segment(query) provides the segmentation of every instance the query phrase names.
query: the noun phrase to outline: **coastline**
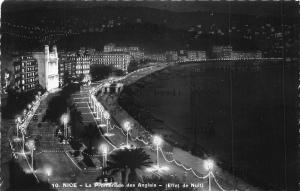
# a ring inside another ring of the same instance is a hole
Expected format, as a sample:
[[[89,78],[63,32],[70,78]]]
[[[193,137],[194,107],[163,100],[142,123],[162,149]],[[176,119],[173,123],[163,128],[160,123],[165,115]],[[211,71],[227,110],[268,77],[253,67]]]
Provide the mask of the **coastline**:
[[[104,105],[106,105],[106,107],[112,114],[115,120],[121,123],[124,119],[129,119],[135,123],[133,124],[139,124],[143,125],[140,121],[136,119],[137,116],[133,114],[129,111],[122,108],[122,104],[119,105],[117,102],[118,97],[114,97],[108,104],[107,99],[101,99],[98,95],[98,100]],[[164,137],[163,139],[170,143],[174,146],[173,151],[174,151],[173,156],[177,156],[181,158],[180,161],[183,164],[190,167],[193,166],[199,169],[199,162],[194,162],[198,160],[203,161],[203,160],[191,154],[191,151],[186,151],[181,149],[179,143],[183,141],[179,136],[178,142],[175,140],[174,142],[174,137]],[[231,185],[235,185],[235,189],[236,188],[243,190],[259,190],[243,181],[242,179],[235,177],[231,176],[227,171],[220,169],[222,168],[217,167],[216,174],[218,174],[218,178],[222,179],[222,182]],[[143,88],[143,84],[140,83],[143,79],[149,82],[154,75],[159,75],[160,72],[166,72],[169,67],[159,70],[149,75],[144,76],[135,81],[135,85],[137,84]],[[152,133],[159,134],[164,133],[166,134],[165,129],[163,128],[156,128],[152,129]],[[155,124],[155,122],[157,126],[157,121],[151,119],[151,126]],[[195,161],[190,161],[186,159],[195,158]],[[125,88],[125,92],[127,87],[131,87],[129,83]],[[134,88],[136,95],[140,93],[136,92],[137,88]],[[150,129],[146,126],[143,126],[148,130]],[[188,157],[182,158],[183,155]],[[122,97],[123,92],[120,96]],[[119,98],[118,102],[121,100]],[[170,133],[170,129],[169,131],[167,133]],[[175,143],[177,142],[177,146]]]

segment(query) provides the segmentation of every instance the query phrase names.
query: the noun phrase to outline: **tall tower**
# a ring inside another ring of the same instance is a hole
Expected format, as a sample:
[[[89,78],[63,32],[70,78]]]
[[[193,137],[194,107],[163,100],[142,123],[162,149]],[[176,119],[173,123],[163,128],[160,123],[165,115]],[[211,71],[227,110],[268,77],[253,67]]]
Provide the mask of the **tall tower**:
[[[58,57],[57,46],[55,45],[53,45],[53,54],[54,54],[57,59]]]
[[[53,46],[52,50],[54,51],[50,52],[45,52],[45,56],[47,60],[48,58],[48,62],[44,63],[46,64],[47,71],[46,69],[47,79],[47,84],[46,89],[49,91],[51,91],[59,87],[59,82],[58,65],[58,57],[57,50],[56,46]]]
[[[45,45],[45,51],[44,49],[45,53],[45,62],[49,61],[49,54],[50,56],[49,46],[47,45]]]
[[[38,62],[38,67],[39,81],[40,85],[48,91],[51,91],[59,87],[58,65],[58,55],[56,46],[53,47],[52,52],[50,52],[49,47],[48,45],[45,45],[44,50],[43,52],[35,52],[34,51],[33,56]]]
[[[45,79],[45,86],[47,90],[48,82],[46,79],[48,72],[48,65],[50,57],[50,55],[49,46],[47,45],[45,45],[44,54],[45,63],[44,65]]]

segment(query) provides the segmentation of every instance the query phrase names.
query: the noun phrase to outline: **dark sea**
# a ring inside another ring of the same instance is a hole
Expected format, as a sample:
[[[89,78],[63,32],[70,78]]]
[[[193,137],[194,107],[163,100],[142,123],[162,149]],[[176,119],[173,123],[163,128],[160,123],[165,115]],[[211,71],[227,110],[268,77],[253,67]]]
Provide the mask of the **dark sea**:
[[[279,61],[263,61],[255,64],[247,62],[247,67],[207,67],[200,64],[180,65],[170,67],[151,76],[140,80],[140,83],[144,83],[138,96],[138,102],[146,108],[152,115],[161,120],[188,141],[188,148],[196,155],[203,151],[216,160],[220,166],[252,184],[268,190],[296,190],[297,156],[297,144],[298,132],[297,127],[298,107],[297,96],[298,68],[292,64]],[[227,61],[221,64],[227,64],[231,61]],[[238,65],[243,66],[242,60]]]

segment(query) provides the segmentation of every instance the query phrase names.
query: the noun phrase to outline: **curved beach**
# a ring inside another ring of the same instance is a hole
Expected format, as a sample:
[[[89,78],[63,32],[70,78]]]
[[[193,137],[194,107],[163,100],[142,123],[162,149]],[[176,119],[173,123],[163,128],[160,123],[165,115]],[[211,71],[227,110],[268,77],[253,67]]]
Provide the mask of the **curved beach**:
[[[216,70],[212,69],[204,70],[194,64],[182,66],[172,66],[145,77],[125,88],[118,101],[121,107],[145,127],[153,132],[163,135],[164,139],[185,150],[202,157],[207,154],[216,159],[221,167],[230,171],[250,183],[269,189],[281,187],[284,183],[283,177],[278,175],[283,174],[286,169],[284,160],[285,146],[281,143],[285,140],[282,132],[284,131],[282,81],[282,68],[279,64],[252,70]],[[290,126],[294,123],[294,98],[286,101],[287,108],[285,116]],[[290,77],[285,80],[285,94],[294,94],[294,80]],[[286,72],[293,72],[287,67]]]

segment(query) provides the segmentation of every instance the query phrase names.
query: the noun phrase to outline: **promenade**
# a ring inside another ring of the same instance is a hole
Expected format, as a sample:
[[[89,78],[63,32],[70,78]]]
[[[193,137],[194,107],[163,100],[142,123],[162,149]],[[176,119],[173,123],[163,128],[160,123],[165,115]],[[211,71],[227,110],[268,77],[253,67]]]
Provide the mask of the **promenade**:
[[[129,121],[134,125],[129,137],[129,144],[139,147],[143,147],[150,156],[155,165],[157,161],[157,153],[156,149],[152,143],[140,138],[140,135],[147,132],[141,125],[122,108],[117,104],[119,94],[103,94],[99,93],[96,100],[95,94],[107,83],[114,81],[127,86],[150,74],[163,69],[169,66],[168,64],[160,64],[160,65],[144,68],[134,72],[130,73],[124,77],[113,79],[106,79],[92,85],[81,87],[81,90],[72,94],[71,97],[77,108],[81,112],[84,125],[92,124],[96,124],[99,128],[101,135],[99,142],[106,143],[109,147],[110,153],[122,146],[126,144],[126,133],[122,128],[124,122]],[[27,131],[27,138],[34,139],[38,136],[41,137],[34,153],[34,175],[38,181],[40,180],[61,185],[64,182],[91,183],[95,182],[100,173],[100,168],[102,154],[90,156],[96,167],[79,166],[80,160],[72,156],[73,149],[67,144],[60,144],[57,137],[55,137],[56,126],[47,122],[42,122],[41,119],[47,108],[48,101],[55,93],[48,95],[47,99],[43,99],[34,107],[30,116],[26,119],[24,127]],[[208,172],[204,167],[204,160],[192,155],[188,152],[174,146],[172,153],[164,151],[162,146],[158,153],[160,166],[167,170],[148,172],[142,172],[143,176],[163,176],[168,175],[180,180],[183,183],[202,183],[203,187],[194,190],[206,190],[208,187]],[[219,190],[259,190],[234,177],[216,166],[211,176],[211,180],[212,191]],[[19,156],[18,161],[26,172],[31,171],[30,158]],[[99,111],[100,104],[110,115],[109,120],[103,118],[103,111]],[[14,152],[21,150],[22,144],[18,143],[15,148]],[[114,136],[105,136],[107,129],[103,124],[108,125],[108,131]],[[51,167],[51,175],[47,177],[46,169]],[[38,115],[38,121],[33,121],[32,118],[34,114]],[[69,190],[69,189],[58,186],[57,190]],[[85,188],[76,188],[76,190],[85,190]],[[90,188],[86,190],[98,190]]]

